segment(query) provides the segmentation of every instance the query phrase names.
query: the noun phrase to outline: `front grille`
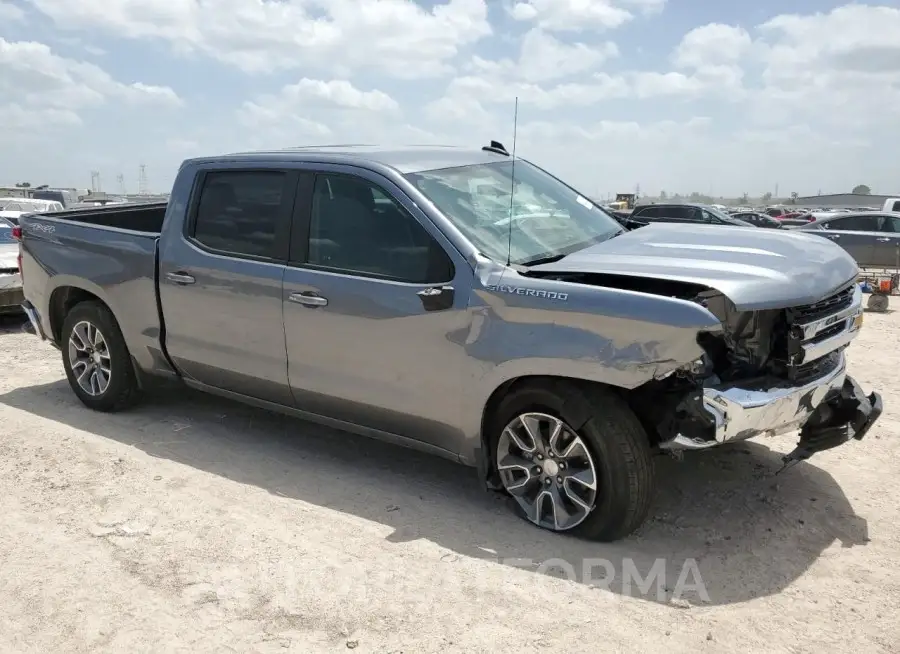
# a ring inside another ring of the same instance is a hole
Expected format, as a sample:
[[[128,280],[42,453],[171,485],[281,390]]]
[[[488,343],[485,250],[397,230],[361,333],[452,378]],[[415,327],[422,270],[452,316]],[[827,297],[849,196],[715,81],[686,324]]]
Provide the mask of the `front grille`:
[[[839,362],[841,353],[849,342],[843,335],[853,337],[854,305],[857,291],[856,284],[852,283],[818,302],[784,310],[782,323],[774,330],[771,343],[770,370],[777,377],[790,380],[794,383],[802,383],[827,375]]]
[[[840,363],[841,357],[841,351],[835,351],[823,357],[810,362],[793,367],[788,369],[787,376],[791,381],[799,385],[807,383],[820,378],[828,374],[837,368]]]
[[[846,330],[846,321],[843,320],[835,324],[820,331],[814,336],[805,342],[805,344],[816,344],[837,335]]]
[[[851,305],[855,289],[855,284],[851,284],[845,288],[822,300],[813,304],[796,307],[789,310],[789,320],[792,324],[797,323],[805,323],[820,319],[837,312]]]

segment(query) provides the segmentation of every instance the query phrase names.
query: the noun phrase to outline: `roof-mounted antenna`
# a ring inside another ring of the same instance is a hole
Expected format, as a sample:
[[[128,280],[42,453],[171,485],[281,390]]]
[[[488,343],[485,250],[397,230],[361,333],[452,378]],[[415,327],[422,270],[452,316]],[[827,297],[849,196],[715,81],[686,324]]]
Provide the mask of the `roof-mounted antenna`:
[[[518,96],[515,97],[514,122],[513,146],[511,166],[511,178],[510,201],[508,231],[508,249],[507,266],[511,266],[511,247],[513,224],[514,203],[515,181],[515,162],[517,135]],[[493,148],[495,144],[506,153],[502,145],[498,142],[492,141],[490,146]]]
[[[503,144],[497,141],[492,140],[489,146],[482,147],[483,151],[491,152],[502,155],[509,156],[509,153],[503,145]]]

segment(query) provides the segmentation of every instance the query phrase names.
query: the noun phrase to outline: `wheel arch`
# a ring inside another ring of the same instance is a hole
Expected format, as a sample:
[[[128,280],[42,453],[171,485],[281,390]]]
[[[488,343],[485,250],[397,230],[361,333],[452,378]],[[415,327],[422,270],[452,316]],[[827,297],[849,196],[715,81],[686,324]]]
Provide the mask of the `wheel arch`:
[[[480,422],[479,451],[477,455],[477,466],[481,480],[494,489],[499,482],[496,471],[494,457],[494,445],[492,441],[495,436],[492,423],[496,412],[504,398],[511,393],[528,386],[538,386],[546,388],[565,386],[587,389],[593,387],[600,388],[619,393],[626,393],[624,389],[600,382],[573,377],[553,375],[522,375],[504,381],[491,392],[483,407]],[[582,393],[572,393],[566,401],[571,402],[573,411],[586,422],[590,409]]]
[[[49,305],[49,314],[52,339],[61,345],[62,341],[61,331],[67,315],[76,305],[89,301],[94,301],[106,305],[100,297],[82,288],[71,286],[64,286],[56,288],[51,295]]]
[[[52,340],[63,350],[64,344],[61,332],[67,316],[74,307],[86,302],[95,302],[107,308],[118,326],[118,321],[115,312],[108,302],[102,295],[102,289],[89,290],[80,285],[59,284],[51,292],[48,304],[49,319]],[[128,359],[137,381],[139,387],[143,388],[146,383],[142,370],[136,361],[129,345],[123,335],[128,353]]]

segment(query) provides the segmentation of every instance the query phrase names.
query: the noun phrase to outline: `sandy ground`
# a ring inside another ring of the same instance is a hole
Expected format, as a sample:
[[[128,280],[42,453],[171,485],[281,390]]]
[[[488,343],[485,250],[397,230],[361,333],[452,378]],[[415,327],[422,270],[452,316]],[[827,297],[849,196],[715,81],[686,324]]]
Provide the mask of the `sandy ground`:
[[[749,652],[900,652],[900,464],[900,315],[868,315],[864,333],[851,348],[851,370],[862,382],[883,391],[887,413],[866,439],[823,454],[775,478],[780,454],[794,445],[791,437],[689,455],[683,462],[659,458],[660,488],[652,519],[634,537],[614,545],[593,544],[542,532],[509,515],[501,498],[480,491],[473,471],[443,461],[192,393],[161,393],[128,414],[99,415],[82,408],[65,383],[58,353],[6,320],[0,330],[0,509],[0,652],[407,652]],[[693,589],[677,584],[693,558],[701,577]],[[643,589],[628,580],[651,579],[654,571],[666,574]],[[606,560],[599,570],[582,562]]]

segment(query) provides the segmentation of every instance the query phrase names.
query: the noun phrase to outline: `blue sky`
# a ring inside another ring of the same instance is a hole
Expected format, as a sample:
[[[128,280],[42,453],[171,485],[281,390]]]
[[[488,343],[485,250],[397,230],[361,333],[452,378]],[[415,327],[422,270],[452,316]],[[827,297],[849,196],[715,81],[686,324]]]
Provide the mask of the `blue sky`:
[[[127,191],[137,190],[138,165],[146,164],[151,188],[164,191],[183,157],[240,150],[333,142],[482,144],[493,137],[511,145],[513,102],[519,96],[519,151],[588,193],[603,195],[640,187],[645,193],[698,191],[718,195],[761,194],[778,186],[782,193],[844,192],[863,182],[877,192],[900,193],[896,155],[900,138],[900,3],[865,5],[812,0],[752,3],[669,0],[327,0],[0,0],[0,131],[7,156],[0,157],[0,185],[20,181],[88,187],[92,170],[100,171],[104,190],[118,191],[117,175],[123,174]]]

